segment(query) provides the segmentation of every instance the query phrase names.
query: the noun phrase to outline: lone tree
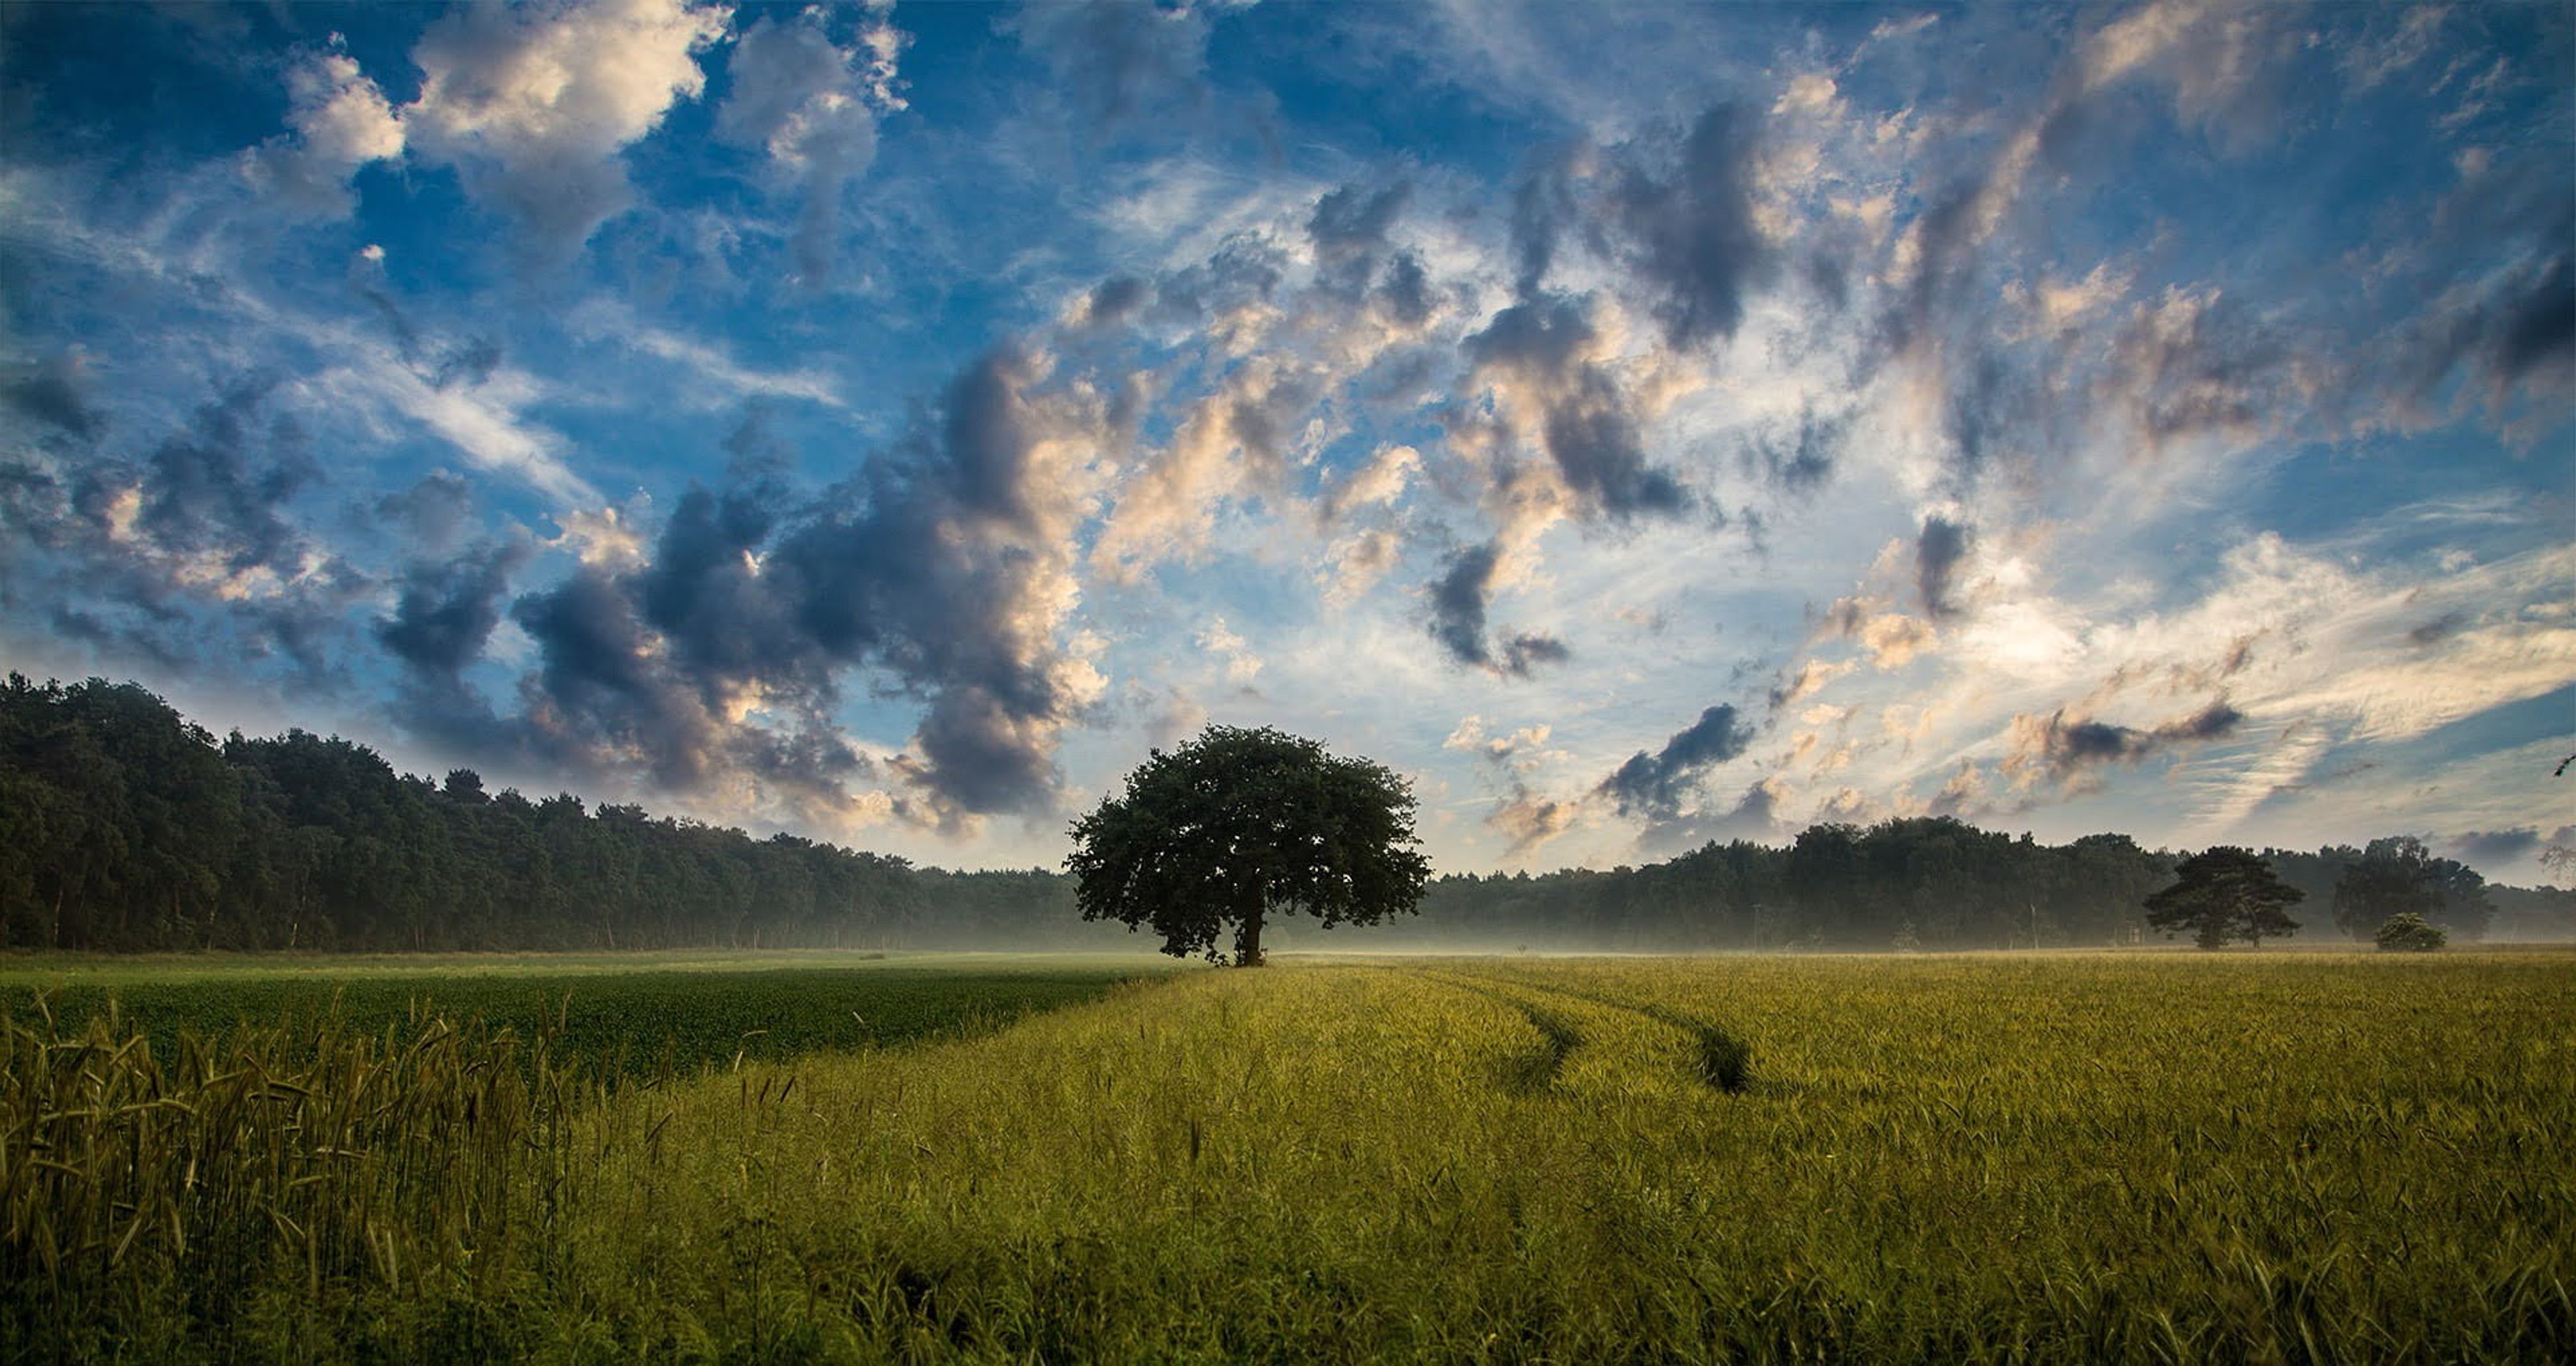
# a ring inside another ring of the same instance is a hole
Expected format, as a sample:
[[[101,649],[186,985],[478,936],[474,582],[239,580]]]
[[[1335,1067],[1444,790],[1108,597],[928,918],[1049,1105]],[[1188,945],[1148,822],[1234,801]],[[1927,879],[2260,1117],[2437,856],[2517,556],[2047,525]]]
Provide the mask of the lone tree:
[[[2216,950],[2235,938],[2259,945],[2261,938],[2287,936],[2299,927],[2285,912],[2286,907],[2305,898],[2303,892],[2280,881],[2264,859],[2243,848],[2220,845],[2184,861],[2177,870],[2177,882],[2146,897],[2147,923],[2172,935],[2183,928],[2193,931],[2195,944],[2205,950]]]
[[[1071,827],[1076,846],[1066,865],[1077,878],[1076,901],[1085,920],[1115,920],[1162,934],[1164,953],[1222,961],[1219,934],[1231,924],[1236,965],[1259,966],[1265,917],[1276,911],[1315,915],[1323,925],[1368,924],[1417,909],[1429,874],[1411,823],[1415,800],[1406,782],[1381,764],[1329,755],[1319,744],[1277,731],[1212,725],[1170,753],[1157,750],[1127,779],[1126,789]]]

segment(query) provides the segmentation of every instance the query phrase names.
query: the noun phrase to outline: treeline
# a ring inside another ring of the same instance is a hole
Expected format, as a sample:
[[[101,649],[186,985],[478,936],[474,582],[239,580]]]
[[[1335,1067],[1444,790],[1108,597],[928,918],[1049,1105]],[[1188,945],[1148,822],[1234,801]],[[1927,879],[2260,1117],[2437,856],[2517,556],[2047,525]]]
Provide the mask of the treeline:
[[[477,774],[460,768],[440,782],[399,773],[367,746],[296,730],[275,738],[215,737],[136,684],[37,685],[13,673],[0,696],[0,946],[119,951],[162,949],[318,950],[597,949],[688,947],[942,947],[1001,942],[1117,944],[1102,928],[1079,923],[1064,879],[1042,872],[960,874],[911,868],[905,860],[779,834],[767,838],[561,794],[534,801],[511,789],[489,794]]]
[[[2170,883],[2186,852],[2144,849],[2125,834],[2096,834],[2059,846],[1991,832],[1945,817],[1890,820],[1865,828],[1835,823],[1809,827],[1786,849],[1745,841],[1715,844],[1645,868],[1443,877],[1432,884],[1419,924],[1395,929],[1425,947],[1476,940],[1535,950],[1683,951],[1711,949],[1922,950],[2112,946],[2164,940],[2144,923],[2144,898]],[[2281,879],[2305,895],[2290,911],[2302,943],[2367,938],[2392,912],[2415,911],[2446,930],[2454,941],[2576,939],[2576,891],[2491,886],[2465,865],[2430,854],[2418,840],[2398,835],[2359,847],[2259,851]],[[1294,947],[1315,947],[1311,933]]]
[[[723,947],[1144,947],[1121,929],[1078,920],[1069,877],[1045,870],[955,873],[782,834],[766,838],[560,794],[535,801],[457,769],[441,781],[401,774],[367,746],[295,730],[274,738],[216,737],[134,683],[34,684],[13,673],[0,695],[0,948],[408,950]],[[1416,920],[1330,935],[1283,920],[1278,947],[1593,950],[1985,948],[2118,945],[2145,939],[2143,899],[2170,881],[2181,856],[2108,833],[2054,846],[1933,818],[1811,827],[1786,848],[1734,841],[1640,868],[1437,878]],[[2576,892],[2501,888],[2401,837],[2358,848],[2263,852],[2280,877],[2307,894],[2291,911],[2307,941],[2366,936],[2391,907],[2421,910],[2455,940],[2576,938]]]

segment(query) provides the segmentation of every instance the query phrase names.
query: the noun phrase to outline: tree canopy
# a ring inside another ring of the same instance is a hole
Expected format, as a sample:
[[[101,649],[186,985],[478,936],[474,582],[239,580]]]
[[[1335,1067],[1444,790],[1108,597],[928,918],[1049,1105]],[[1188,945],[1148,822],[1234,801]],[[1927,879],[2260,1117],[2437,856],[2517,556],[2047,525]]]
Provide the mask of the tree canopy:
[[[438,777],[402,774],[366,744],[304,732],[219,738],[134,683],[35,684],[15,675],[0,681],[0,949],[583,949],[709,946],[904,948],[1115,945],[1124,935],[1077,917],[1076,878],[1046,868],[949,872],[786,834],[757,835],[565,794],[533,798],[461,767]],[[1401,932],[1406,947],[1546,950],[1885,949],[1906,930],[1923,950],[2132,943],[2145,895],[2171,881],[2180,855],[2100,833],[2057,846],[1936,816],[1813,826],[1786,847],[1736,838],[1630,868],[1447,874],[1431,881]],[[2452,938],[2576,939],[2576,890],[2476,885],[2474,872],[2438,870],[2446,903],[2431,919]],[[2309,851],[2263,849],[2258,856],[2285,882],[2322,906],[2368,850],[2340,844]],[[2423,841],[2380,840],[2383,854]]]
[[[2299,928],[2287,915],[2285,908],[2304,899],[2304,893],[2280,880],[2265,860],[2247,849],[2220,845],[2187,859],[2177,869],[2177,882],[2146,898],[2148,924],[2171,933],[2186,929],[2192,931],[2196,945],[2210,951],[2239,938],[2258,945],[2264,937],[2284,937]]]
[[[1272,729],[1213,726],[1169,753],[1154,749],[1118,793],[1071,827],[1076,847],[1066,863],[1076,880],[1076,901],[1085,920],[1113,920],[1159,933],[1167,954],[1221,960],[1220,939],[1231,925],[1236,962],[1247,967],[1261,963],[1263,923],[1276,911],[1309,914],[1326,926],[1373,923],[1417,908],[1430,875],[1411,822],[1416,802],[1405,780],[1377,762],[1329,755],[1320,744]]]
[[[2371,841],[2359,858],[2346,866],[2333,889],[2333,907],[2336,924],[2355,940],[2372,939],[2383,924],[2398,916],[2412,915],[2470,941],[2482,937],[2493,912],[2482,876],[2458,861],[2433,855],[2420,838],[2412,836],[2393,836]]]

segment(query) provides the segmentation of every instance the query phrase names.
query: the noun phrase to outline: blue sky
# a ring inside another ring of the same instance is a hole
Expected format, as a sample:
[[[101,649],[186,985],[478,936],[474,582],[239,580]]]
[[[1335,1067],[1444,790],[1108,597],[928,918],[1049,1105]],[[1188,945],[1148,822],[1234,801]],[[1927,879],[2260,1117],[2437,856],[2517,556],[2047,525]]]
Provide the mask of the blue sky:
[[[1939,813],[2055,839],[2115,828],[2154,844],[2323,844],[2410,831],[2516,882],[2576,823],[2576,623],[2576,37],[2565,6],[1298,5],[723,7],[663,0],[506,7],[0,5],[0,656],[24,673],[136,677],[217,726],[337,730],[381,745],[399,765],[817,835],[953,866],[1056,863],[1067,824],[1145,754],[1210,722],[1281,725],[1410,775],[1434,864],[1449,871],[1632,862],[1735,836],[1782,841],[1810,822]]]

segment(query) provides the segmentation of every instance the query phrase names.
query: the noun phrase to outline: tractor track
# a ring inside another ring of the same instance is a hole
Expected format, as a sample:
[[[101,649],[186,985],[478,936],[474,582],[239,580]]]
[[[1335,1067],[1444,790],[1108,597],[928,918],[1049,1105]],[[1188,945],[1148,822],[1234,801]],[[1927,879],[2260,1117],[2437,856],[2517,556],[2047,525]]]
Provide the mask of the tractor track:
[[[1569,1054],[1585,1040],[1563,1017],[1511,994],[1515,990],[1557,997],[1639,1015],[1681,1032],[1693,1042],[1696,1077],[1709,1088],[1726,1095],[1744,1094],[1754,1086],[1749,1044],[1717,1024],[1659,1005],[1644,1005],[1570,988],[1539,985],[1521,981],[1417,971],[1414,975],[1498,1000],[1521,1012],[1546,1040],[1545,1052],[1530,1061],[1533,1079],[1522,1083],[1522,1089],[1543,1090],[1553,1085]]]

